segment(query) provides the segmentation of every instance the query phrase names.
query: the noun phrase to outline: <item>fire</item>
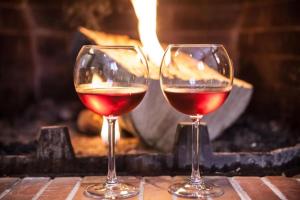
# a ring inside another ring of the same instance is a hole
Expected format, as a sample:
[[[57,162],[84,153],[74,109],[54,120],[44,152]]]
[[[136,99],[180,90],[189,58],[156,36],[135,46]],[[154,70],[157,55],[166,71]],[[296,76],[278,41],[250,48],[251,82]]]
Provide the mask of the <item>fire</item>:
[[[101,87],[102,83],[103,85],[103,80],[101,78],[98,74],[94,73],[92,78],[91,87],[92,88],[97,88]]]
[[[143,46],[143,51],[152,62],[159,68],[164,52],[164,50],[161,45],[157,37],[156,28],[157,3],[157,0],[131,0],[134,9],[139,22],[138,27],[140,39]],[[103,121],[101,132],[101,138],[107,145],[108,141],[108,125],[106,120]],[[98,75],[94,75],[92,81],[92,86],[97,87],[102,81]],[[120,130],[119,126],[118,121],[116,122],[115,137],[116,142],[120,137]]]
[[[137,17],[139,21],[138,25],[139,35],[143,46],[143,50],[147,55],[150,60],[157,66],[160,66],[161,60],[163,56],[164,52],[164,51],[157,37],[156,30],[156,21],[157,9],[156,11],[157,4],[157,0],[131,0],[131,2],[134,8]]]

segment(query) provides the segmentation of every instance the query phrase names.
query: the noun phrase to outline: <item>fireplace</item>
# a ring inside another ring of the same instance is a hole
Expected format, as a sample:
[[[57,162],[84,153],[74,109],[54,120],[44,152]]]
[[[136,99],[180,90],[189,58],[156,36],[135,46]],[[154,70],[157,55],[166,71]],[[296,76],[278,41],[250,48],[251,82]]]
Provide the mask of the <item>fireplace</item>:
[[[102,119],[94,116],[96,122],[86,125],[87,131],[78,130],[78,117],[83,108],[75,93],[72,77],[75,56],[80,46],[94,42],[80,32],[77,27],[84,27],[94,31],[100,31],[106,34],[117,34],[138,41],[139,37],[136,14],[129,0],[99,0],[95,1],[53,1],[49,2],[29,1],[0,2],[0,37],[1,45],[0,92],[3,96],[0,105],[0,122],[1,132],[0,148],[1,156],[16,155],[26,155],[36,151],[39,146],[37,139],[40,127],[52,125],[67,125],[71,133],[71,139],[75,153],[82,156],[106,155],[105,144],[101,144],[94,126]],[[265,2],[221,1],[180,1],[158,0],[157,15],[157,31],[159,40],[164,44],[173,43],[223,43],[229,52],[235,67],[235,76],[252,84],[254,88],[254,92],[247,108],[232,125],[211,141],[215,152],[268,152],[279,148],[292,147],[300,143],[298,116],[300,110],[299,101],[299,45],[298,26],[300,25],[298,12],[300,5],[297,0],[282,1],[272,0]],[[129,128],[125,116],[123,132],[118,153],[125,156],[143,153],[150,155],[162,152]],[[167,151],[158,160],[169,159]],[[290,174],[299,173],[299,168],[294,169]]]

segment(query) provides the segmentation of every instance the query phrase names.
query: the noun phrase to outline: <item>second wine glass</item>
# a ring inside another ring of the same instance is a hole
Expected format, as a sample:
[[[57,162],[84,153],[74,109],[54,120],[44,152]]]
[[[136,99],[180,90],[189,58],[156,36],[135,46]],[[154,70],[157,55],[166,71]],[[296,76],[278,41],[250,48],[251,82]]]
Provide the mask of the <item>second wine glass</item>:
[[[197,198],[216,197],[223,194],[223,190],[219,187],[201,177],[199,167],[200,161],[199,134],[199,126],[203,115],[213,112],[221,106],[229,95],[232,86],[233,78],[233,68],[229,57],[225,49],[222,45],[210,44],[182,44],[178,45],[169,45],[164,55],[160,71],[160,81],[162,90],[169,103],[178,111],[184,114],[189,115],[193,123],[192,127],[192,172],[189,180],[185,182],[172,184],[169,188],[169,192],[179,197],[192,198]]]
[[[98,114],[103,116],[108,123],[108,141],[109,145],[108,154],[108,170],[106,182],[88,186],[85,192],[87,196],[102,199],[115,199],[128,198],[137,195],[139,192],[138,188],[129,184],[120,182],[116,175],[115,156],[115,152],[114,148],[115,144],[115,123],[118,116],[134,109],[142,100],[146,92],[148,83],[148,71],[147,62],[139,47],[133,46],[104,46],[88,45],[82,47],[77,57],[74,72],[74,84],[79,97],[83,104],[89,109]]]

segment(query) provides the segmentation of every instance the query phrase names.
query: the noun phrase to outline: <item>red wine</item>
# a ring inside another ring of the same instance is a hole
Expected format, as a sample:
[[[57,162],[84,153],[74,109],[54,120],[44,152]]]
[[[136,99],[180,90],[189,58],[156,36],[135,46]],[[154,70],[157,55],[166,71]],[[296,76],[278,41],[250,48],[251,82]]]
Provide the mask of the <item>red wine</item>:
[[[139,104],[143,98],[146,92],[146,87],[123,87],[101,88],[88,88],[80,87],[76,89],[79,96],[84,105],[89,109],[98,114],[105,116],[117,116],[129,112]]]
[[[230,89],[203,88],[175,88],[169,87],[171,88],[164,88],[164,92],[170,104],[179,111],[185,114],[190,115],[203,115],[214,111],[223,104],[228,96]]]

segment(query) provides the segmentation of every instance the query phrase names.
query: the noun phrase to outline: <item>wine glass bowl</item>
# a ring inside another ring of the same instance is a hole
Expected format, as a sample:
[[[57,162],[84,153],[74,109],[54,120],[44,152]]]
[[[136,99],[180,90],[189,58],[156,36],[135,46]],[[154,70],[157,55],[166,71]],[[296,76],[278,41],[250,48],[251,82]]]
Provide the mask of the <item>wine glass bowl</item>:
[[[87,45],[82,47],[77,57],[74,69],[74,85],[77,93],[81,101],[87,108],[96,113],[103,116],[108,123],[108,144],[108,170],[106,182],[88,186],[85,192],[86,196],[103,199],[119,199],[133,197],[139,193],[138,187],[125,183],[119,181],[116,175],[115,162],[115,153],[114,149],[115,141],[115,121],[119,115],[129,112],[137,106],[142,100],[146,92],[148,85],[148,68],[146,59],[139,47],[135,46],[105,46]]]
[[[78,55],[74,71],[74,82],[75,88],[83,104],[89,109],[100,115],[107,116],[116,116],[128,112],[138,105],[141,100],[142,100],[147,88],[148,67],[145,59],[142,53],[138,47],[124,46],[105,46],[87,45],[82,47]],[[116,61],[121,56],[126,57],[127,55],[130,59],[136,62],[121,63]]]
[[[167,47],[161,64],[160,73],[160,82],[163,93],[170,105],[180,112],[189,116],[193,120],[192,143],[192,171],[190,179],[186,182],[180,183],[176,183],[170,186],[168,191],[176,196],[188,198],[197,198],[216,197],[223,194],[223,190],[219,187],[207,182],[200,176],[199,165],[200,156],[199,145],[199,125],[203,115],[211,113],[220,107],[226,100],[231,90],[233,79],[233,69],[231,61],[225,49],[222,45],[212,44],[174,44]]]

